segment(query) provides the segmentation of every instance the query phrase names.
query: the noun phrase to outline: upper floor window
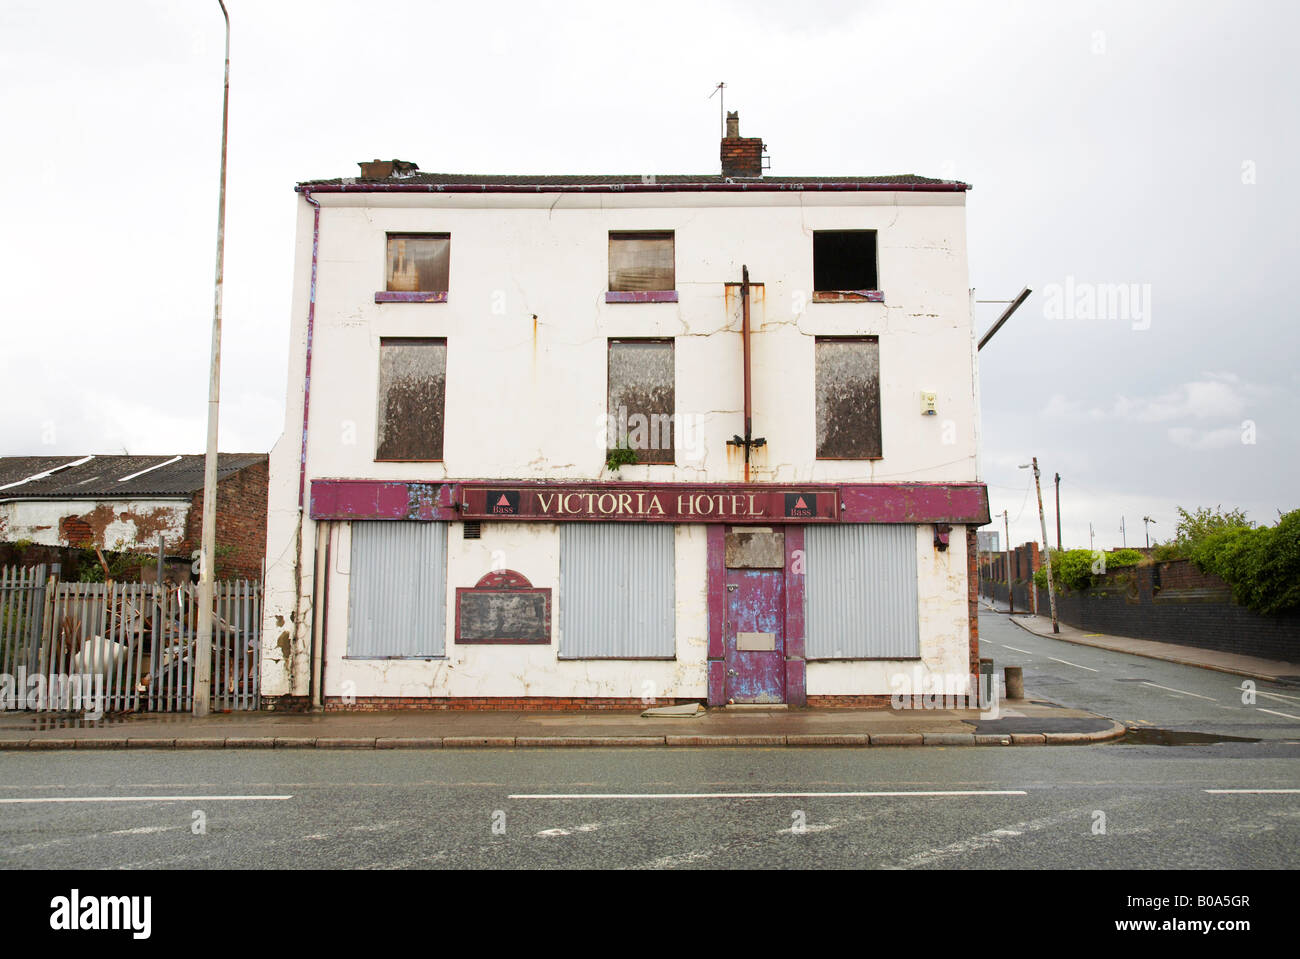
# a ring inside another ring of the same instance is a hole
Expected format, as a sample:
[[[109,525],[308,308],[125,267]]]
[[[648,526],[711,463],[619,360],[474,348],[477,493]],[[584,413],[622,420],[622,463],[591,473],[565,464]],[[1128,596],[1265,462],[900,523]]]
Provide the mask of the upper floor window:
[[[880,301],[877,263],[877,233],[873,230],[850,230],[846,231],[814,231],[813,239],[814,301]]]
[[[443,234],[388,234],[387,239],[387,258],[385,291],[376,294],[376,302],[440,302],[445,300],[448,289],[450,235]]]
[[[818,337],[815,343],[816,369],[816,455],[818,459],[874,459],[882,456],[880,401],[879,345],[877,337],[840,338]]]
[[[611,340],[608,347],[608,408],[607,447],[609,452],[619,449],[633,450],[638,463],[674,464],[675,460],[674,440],[675,380],[674,345],[672,340]]]
[[[675,276],[674,234],[670,231],[652,232],[610,232],[609,239],[607,302],[649,302],[676,301]]]
[[[376,460],[401,461],[439,461],[443,459],[443,446],[446,369],[446,340],[427,338],[382,338],[380,342],[380,362]]]

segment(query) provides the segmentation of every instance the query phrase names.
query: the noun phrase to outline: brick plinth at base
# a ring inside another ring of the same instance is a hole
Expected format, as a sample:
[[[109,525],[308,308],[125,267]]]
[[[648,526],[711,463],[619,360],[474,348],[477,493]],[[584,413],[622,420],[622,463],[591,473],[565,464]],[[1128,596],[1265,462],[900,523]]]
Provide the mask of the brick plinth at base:
[[[699,699],[660,699],[645,701],[636,697],[387,697],[358,697],[346,703],[341,697],[326,697],[324,707],[325,711],[371,711],[413,709],[426,710],[490,710],[545,711],[612,710],[640,711],[650,708],[703,701]]]
[[[809,694],[807,698],[807,707],[812,708],[846,708],[869,709],[886,709],[891,707],[892,696],[878,694],[866,695],[817,695]]]

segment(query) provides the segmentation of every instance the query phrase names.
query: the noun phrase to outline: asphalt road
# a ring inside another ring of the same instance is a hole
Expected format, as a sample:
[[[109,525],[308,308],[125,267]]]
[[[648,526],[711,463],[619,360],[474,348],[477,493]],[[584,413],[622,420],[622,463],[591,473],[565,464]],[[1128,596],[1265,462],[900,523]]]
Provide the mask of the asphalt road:
[[[1300,746],[1276,742],[1177,747],[1149,746],[812,749],[633,749],[269,752],[9,753],[0,758],[0,865],[10,868],[191,868],[324,867],[884,868],[1294,868],[1300,864]],[[179,801],[102,801],[103,797],[189,796]],[[735,793],[802,793],[741,799]],[[93,802],[13,802],[88,797]],[[194,833],[195,812],[202,812],[205,832]],[[1212,789],[1290,792],[1207,792]]]
[[[1300,741],[1300,688],[1255,680],[1254,704],[1243,703],[1245,681],[1239,676],[1040,637],[1013,624],[1006,615],[980,612],[980,656],[993,658],[998,672],[1006,665],[1023,666],[1026,694],[1102,714],[1130,726],[1213,733],[1250,738]]]
[[[1124,744],[1051,747],[475,750],[0,752],[0,867],[13,868],[712,868],[971,868],[1272,869],[1300,867],[1300,728],[1294,690],[1260,683],[1256,707],[1242,704],[1239,678],[1037,638],[992,613],[981,620],[983,649],[1000,664],[1024,664],[1029,692],[1138,725],[1261,740],[1173,746]]]

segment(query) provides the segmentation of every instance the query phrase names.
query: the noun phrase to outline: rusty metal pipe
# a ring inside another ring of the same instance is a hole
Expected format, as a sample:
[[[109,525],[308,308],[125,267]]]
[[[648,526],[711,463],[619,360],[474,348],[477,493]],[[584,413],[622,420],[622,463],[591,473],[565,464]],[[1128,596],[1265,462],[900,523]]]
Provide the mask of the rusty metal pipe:
[[[743,369],[744,460],[744,482],[750,482],[750,458],[752,439],[751,359],[750,327],[749,277],[747,265],[742,265],[742,280],[741,289],[742,311]]]

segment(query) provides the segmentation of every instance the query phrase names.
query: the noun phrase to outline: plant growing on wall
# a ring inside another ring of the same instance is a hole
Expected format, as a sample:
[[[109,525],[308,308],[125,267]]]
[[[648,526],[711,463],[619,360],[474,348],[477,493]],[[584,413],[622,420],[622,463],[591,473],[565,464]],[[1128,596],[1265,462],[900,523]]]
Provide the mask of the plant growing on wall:
[[[619,446],[608,451],[605,467],[612,472],[617,472],[623,465],[634,465],[639,462],[635,450],[623,446]]]
[[[1074,549],[1065,551],[1051,550],[1051,557],[1055,586],[1073,590],[1087,589],[1098,581],[1101,570],[1098,554],[1086,549]],[[1146,559],[1139,550],[1123,549],[1104,554],[1104,571],[1109,571],[1137,566]],[[1045,564],[1035,571],[1034,580],[1038,587],[1047,589],[1047,573]]]

